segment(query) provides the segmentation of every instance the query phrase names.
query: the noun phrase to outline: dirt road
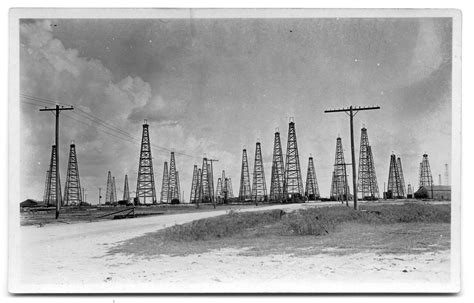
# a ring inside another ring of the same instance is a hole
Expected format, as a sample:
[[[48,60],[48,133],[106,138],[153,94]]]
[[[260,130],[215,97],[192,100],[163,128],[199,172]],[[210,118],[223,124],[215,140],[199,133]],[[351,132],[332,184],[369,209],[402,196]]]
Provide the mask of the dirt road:
[[[334,255],[330,256],[320,255],[313,257],[294,257],[290,255],[276,255],[257,257],[238,256],[238,251],[225,249],[204,254],[181,257],[163,256],[159,258],[147,259],[116,255],[106,255],[107,250],[118,242],[136,237],[171,225],[185,223],[197,219],[225,214],[225,211],[216,211],[148,217],[134,219],[47,226],[41,228],[32,226],[21,227],[18,235],[18,245],[13,255],[10,269],[9,290],[16,293],[33,292],[47,293],[52,292],[70,293],[113,292],[180,292],[277,291],[370,291],[376,282],[389,291],[419,291],[425,283],[438,284],[440,292],[449,274],[449,251],[435,253],[403,256],[382,256],[374,254]],[[284,209],[289,210],[314,206],[313,202],[306,204],[276,205],[244,209],[240,211],[252,211],[268,209]],[[318,205],[337,205],[330,202]],[[406,281],[395,285],[392,281]],[[354,284],[354,279],[361,283]]]

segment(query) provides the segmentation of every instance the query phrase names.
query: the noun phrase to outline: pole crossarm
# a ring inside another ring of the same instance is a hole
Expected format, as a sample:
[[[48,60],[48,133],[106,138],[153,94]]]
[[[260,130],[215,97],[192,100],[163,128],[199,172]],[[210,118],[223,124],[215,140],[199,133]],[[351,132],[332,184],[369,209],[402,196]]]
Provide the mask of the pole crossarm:
[[[39,111],[55,111],[58,109],[54,108],[43,108],[39,109]],[[60,108],[59,106],[59,111],[66,110],[72,110],[75,108],[71,107],[67,107],[61,106]]]
[[[353,107],[352,110],[357,112],[360,111],[367,110],[371,110],[380,109],[380,106],[376,106],[362,107],[358,106],[360,107]],[[340,109],[335,109],[325,110],[324,113],[329,113],[342,112],[346,112],[350,111],[350,108],[342,108]]]

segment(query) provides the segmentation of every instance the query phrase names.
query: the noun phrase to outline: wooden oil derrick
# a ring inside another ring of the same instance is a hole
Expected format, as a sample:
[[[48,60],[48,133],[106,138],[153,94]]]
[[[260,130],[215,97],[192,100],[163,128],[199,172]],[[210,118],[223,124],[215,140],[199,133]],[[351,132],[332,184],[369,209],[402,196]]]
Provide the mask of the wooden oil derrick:
[[[283,156],[279,130],[277,129],[275,133],[274,142],[273,156],[271,178],[270,191],[270,195],[269,197],[270,201],[279,201],[281,202],[286,200],[285,191],[285,172]]]
[[[196,193],[198,182],[198,170],[197,165],[194,165],[193,169],[193,173],[191,189],[190,198],[190,203],[196,203]]]
[[[261,146],[260,142],[256,142],[255,159],[253,176],[252,193],[252,197],[253,201],[258,202],[267,200],[267,192],[265,178],[263,162],[261,150]]]
[[[52,146],[51,159],[49,169],[47,186],[46,195],[47,195],[46,202],[46,206],[54,205],[58,202],[62,205],[62,200],[60,180],[60,174],[57,168],[57,150],[55,145]],[[59,188],[58,186],[59,183]]]
[[[113,176],[112,179],[112,188],[113,198],[112,203],[116,203],[118,199],[117,198],[116,185],[115,180],[115,176]]]
[[[313,158],[314,157],[310,156],[308,162],[308,166],[306,182],[306,187],[305,196],[306,196],[308,200],[315,200],[319,199],[320,195],[319,194],[319,189],[317,181],[317,179],[315,171]]]
[[[229,198],[234,198],[232,185],[232,181],[230,177],[227,177],[229,178],[225,178],[227,179],[226,190],[228,197]]]
[[[290,117],[288,135],[287,148],[285,170],[285,194],[289,199],[294,201],[303,198],[304,192],[303,184],[298,151],[295,124]]]
[[[123,195],[123,200],[127,201],[128,203],[130,200],[129,186],[128,181],[128,176],[129,175],[125,174],[124,186]]]
[[[156,204],[156,195],[154,179],[153,167],[152,160],[151,147],[149,135],[149,126],[146,120],[144,121],[143,127],[141,147],[140,153],[138,174],[137,181],[137,185],[136,196],[140,203],[147,204]]]
[[[208,165],[207,158],[203,158],[203,162],[201,171],[200,182],[200,202],[211,202],[211,198],[210,187]]]
[[[175,158],[174,152],[171,152],[170,164],[169,171],[169,175],[168,196],[168,203],[171,203],[173,199],[178,199],[179,202],[179,196],[180,194],[178,186],[177,173]]]
[[[427,154],[423,154],[423,158],[421,164],[420,162],[420,166],[419,187],[423,187],[422,186],[430,188],[434,185],[429,162]]]
[[[346,165],[344,157],[344,153],[342,144],[342,140],[339,136],[336,140],[336,150],[334,167],[333,176],[332,174],[331,192],[330,196],[332,200],[343,201],[348,199],[350,195],[350,192],[347,178]]]
[[[74,142],[70,146],[69,160],[68,163],[67,176],[65,188],[64,199],[64,205],[80,205],[83,200],[78,167],[76,151]]]
[[[367,130],[364,126],[361,130],[360,151],[359,157],[358,186],[358,194],[360,199],[367,200],[377,200],[379,196],[377,183],[375,171],[375,166],[373,160],[372,150],[368,139]]]
[[[169,179],[168,166],[168,162],[166,161],[165,160],[164,164],[162,180],[162,184],[160,198],[160,203],[169,203],[170,201],[168,200],[169,186]]]
[[[250,182],[250,177],[248,164],[247,153],[246,149],[244,147],[242,154],[241,176],[240,181],[239,195],[239,199],[242,201],[247,201],[252,199],[252,194]]]
[[[107,181],[106,192],[105,203],[106,205],[109,204],[113,203],[114,199],[113,192],[113,186],[111,173],[112,172],[108,171]]]
[[[389,175],[387,191],[387,198],[390,199],[397,199],[404,198],[404,196],[397,162],[395,154],[392,154],[391,157],[389,169]]]

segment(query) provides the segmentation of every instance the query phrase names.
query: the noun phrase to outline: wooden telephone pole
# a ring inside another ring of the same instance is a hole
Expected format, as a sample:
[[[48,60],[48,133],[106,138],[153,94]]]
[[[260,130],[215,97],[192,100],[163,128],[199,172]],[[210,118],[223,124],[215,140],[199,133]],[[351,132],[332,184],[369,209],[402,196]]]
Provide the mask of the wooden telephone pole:
[[[336,109],[330,110],[325,110],[324,113],[328,113],[343,112],[349,115],[350,119],[350,124],[351,146],[352,167],[353,185],[353,189],[354,209],[358,210],[357,189],[356,169],[355,148],[354,143],[353,120],[354,116],[360,111],[381,109],[379,106],[367,107],[355,107],[351,105],[349,108]]]
[[[60,111],[65,110],[72,110],[75,108],[71,107],[67,107],[56,105],[55,108],[48,108],[40,109],[40,111],[54,111],[55,113],[56,120],[55,129],[55,137],[56,153],[56,157],[55,162],[57,172],[56,185],[56,213],[55,218],[58,219],[59,217],[60,210],[61,206],[61,196],[59,193],[60,184],[59,171],[59,117]]]

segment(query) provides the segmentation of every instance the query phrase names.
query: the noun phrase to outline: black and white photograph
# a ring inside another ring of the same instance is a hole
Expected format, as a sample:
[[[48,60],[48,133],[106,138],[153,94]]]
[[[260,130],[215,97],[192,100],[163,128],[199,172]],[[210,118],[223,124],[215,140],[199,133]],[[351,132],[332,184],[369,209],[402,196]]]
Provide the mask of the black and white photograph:
[[[451,9],[17,9],[10,10],[9,123],[9,231],[8,290],[12,293],[416,293],[454,293],[460,291],[461,127],[461,12]]]

